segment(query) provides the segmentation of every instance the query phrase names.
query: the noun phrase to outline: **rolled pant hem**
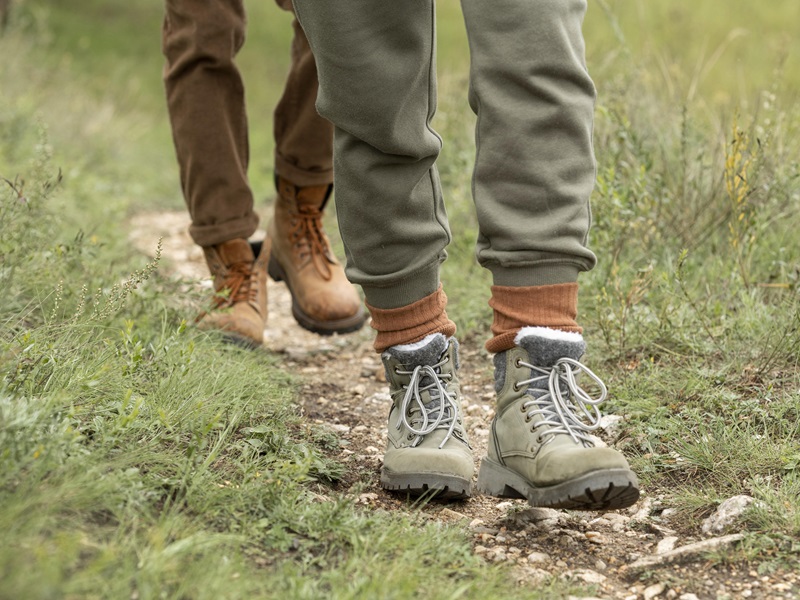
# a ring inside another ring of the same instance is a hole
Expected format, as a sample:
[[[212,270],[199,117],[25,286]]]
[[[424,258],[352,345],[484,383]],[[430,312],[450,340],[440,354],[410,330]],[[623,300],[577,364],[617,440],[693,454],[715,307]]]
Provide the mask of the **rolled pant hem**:
[[[439,263],[437,262],[417,272],[409,278],[386,286],[374,286],[366,284],[362,285],[367,304],[380,309],[393,309],[410,305],[436,292],[439,288]]]
[[[254,213],[250,216],[219,224],[201,226],[191,225],[189,229],[190,235],[195,243],[202,247],[214,246],[231,240],[241,238],[246,239],[253,235],[257,229],[259,222],[259,217]]]
[[[334,179],[333,174],[333,169],[321,170],[311,170],[303,169],[286,160],[276,153],[275,158],[275,172],[295,185],[299,187],[328,185],[333,183]]]
[[[548,262],[515,267],[502,266],[498,264],[486,265],[493,275],[493,284],[499,286],[519,287],[549,285],[568,283],[573,283],[577,281],[579,272],[588,270],[586,266],[578,262]]]

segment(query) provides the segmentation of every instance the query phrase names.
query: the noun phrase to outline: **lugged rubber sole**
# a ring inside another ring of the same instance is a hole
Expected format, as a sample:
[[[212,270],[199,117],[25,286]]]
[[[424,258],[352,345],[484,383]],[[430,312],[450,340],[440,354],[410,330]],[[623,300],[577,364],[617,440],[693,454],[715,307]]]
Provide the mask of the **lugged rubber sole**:
[[[322,321],[314,319],[302,311],[296,300],[295,294],[291,286],[283,268],[272,254],[268,264],[268,273],[271,279],[277,282],[284,281],[286,284],[292,298],[292,312],[293,316],[300,326],[309,331],[322,335],[327,335],[351,333],[360,329],[366,320],[366,315],[362,307],[352,316],[342,319],[330,321]]]
[[[621,509],[632,505],[639,499],[639,484],[636,476],[630,469],[608,469],[592,472],[575,479],[547,487],[536,487],[513,471],[486,457],[481,462],[477,486],[480,491],[488,495],[499,497],[525,498],[531,506],[537,507],[560,508],[576,510],[596,510]]]
[[[381,472],[381,486],[390,491],[405,493],[415,496],[429,494],[437,499],[452,500],[469,498],[472,494],[472,486],[470,481],[458,476],[432,473],[394,473],[383,468]]]

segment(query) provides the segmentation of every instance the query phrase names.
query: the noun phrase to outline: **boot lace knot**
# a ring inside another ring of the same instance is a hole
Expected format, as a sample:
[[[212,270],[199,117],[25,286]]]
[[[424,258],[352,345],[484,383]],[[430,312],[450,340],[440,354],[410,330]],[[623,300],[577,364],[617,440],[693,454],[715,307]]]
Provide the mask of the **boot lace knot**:
[[[316,207],[302,205],[297,207],[297,211],[291,221],[293,228],[290,234],[301,259],[306,260],[310,259],[319,275],[327,281],[331,279],[332,273],[330,266],[334,261],[328,240],[323,230],[322,217],[322,210]]]
[[[560,359],[549,369],[539,367],[520,360],[518,366],[530,368],[534,376],[529,379],[516,382],[513,387],[518,390],[529,385],[526,393],[532,397],[522,404],[521,408],[526,414],[526,420],[530,422],[537,416],[541,417],[532,427],[532,431],[538,430],[537,440],[545,444],[550,442],[555,434],[568,434],[575,443],[588,447],[594,447],[594,442],[588,434],[600,427],[601,414],[598,406],[607,399],[607,388],[601,379],[587,367],[576,360],[564,357]],[[583,372],[599,389],[598,397],[593,397],[578,385],[577,376]],[[545,436],[550,436],[548,440],[542,441]]]
[[[241,262],[230,265],[220,288],[215,296],[215,308],[227,308],[241,302],[256,302],[258,289],[254,282],[255,272],[252,264],[245,262]]]
[[[441,373],[441,367],[450,359],[446,357],[434,365],[420,365],[409,371],[398,369],[394,371],[399,375],[410,376],[408,384],[401,387],[405,392],[400,405],[400,419],[397,425],[399,431],[403,426],[410,432],[409,436],[416,436],[411,446],[414,447],[421,443],[424,437],[438,429],[446,429],[447,433],[439,446],[440,450],[453,435],[463,440],[460,430],[459,406],[456,393],[447,391],[446,385],[452,378],[452,373]],[[423,398],[423,392],[427,392],[430,399],[426,404]]]

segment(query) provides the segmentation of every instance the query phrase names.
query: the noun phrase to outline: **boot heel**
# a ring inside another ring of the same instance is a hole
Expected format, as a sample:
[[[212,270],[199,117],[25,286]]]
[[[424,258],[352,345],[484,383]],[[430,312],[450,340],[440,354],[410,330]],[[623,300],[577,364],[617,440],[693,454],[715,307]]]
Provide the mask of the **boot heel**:
[[[477,483],[478,490],[484,494],[496,497],[511,498],[526,498],[523,494],[508,483],[509,477],[514,475],[508,472],[501,466],[494,463],[487,457],[482,460]]]

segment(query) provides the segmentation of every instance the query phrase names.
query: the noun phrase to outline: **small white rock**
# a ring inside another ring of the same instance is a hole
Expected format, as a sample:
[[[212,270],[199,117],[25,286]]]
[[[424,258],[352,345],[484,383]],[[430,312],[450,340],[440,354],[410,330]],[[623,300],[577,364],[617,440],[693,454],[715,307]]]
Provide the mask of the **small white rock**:
[[[603,582],[607,579],[606,576],[589,569],[578,569],[572,572],[573,576],[587,583],[594,584],[599,584]]]
[[[663,583],[658,583],[647,587],[643,593],[644,600],[651,600],[661,594],[665,591],[666,587]]]
[[[674,549],[678,541],[678,537],[674,536],[668,536],[659,541],[656,548],[656,554],[663,554],[670,551]]]
[[[527,557],[528,562],[533,563],[545,563],[550,561],[550,557],[548,554],[541,552],[532,552]]]
[[[703,522],[701,529],[704,534],[718,534],[722,533],[742,516],[749,506],[755,501],[753,497],[745,495],[739,495],[730,498],[721,503],[715,512]]]

